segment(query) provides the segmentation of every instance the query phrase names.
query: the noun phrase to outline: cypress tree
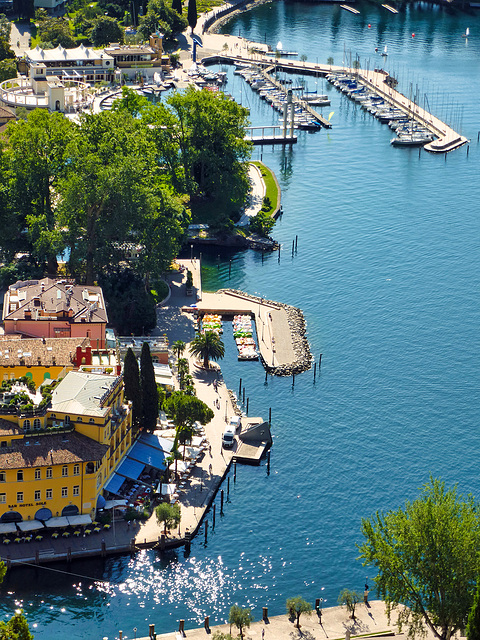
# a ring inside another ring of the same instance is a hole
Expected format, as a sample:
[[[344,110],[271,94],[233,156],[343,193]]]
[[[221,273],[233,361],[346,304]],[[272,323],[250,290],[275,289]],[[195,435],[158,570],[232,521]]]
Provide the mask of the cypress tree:
[[[182,15],[182,8],[183,10],[182,4],[182,0],[173,0],[172,5],[172,9],[173,9],[178,13],[181,15]]]
[[[477,589],[474,598],[473,604],[468,616],[468,620],[466,628],[466,634],[467,640],[480,640],[480,584],[477,584]]]
[[[192,33],[197,23],[197,11],[196,0],[189,0],[188,3],[188,7],[187,18],[189,26],[191,27]]]
[[[148,431],[152,431],[156,428],[159,406],[158,392],[155,379],[154,369],[148,342],[144,342],[142,348],[140,362],[140,372],[142,399],[142,427]]]
[[[132,421],[135,428],[138,428],[140,423],[142,408],[142,398],[140,382],[140,373],[137,359],[134,354],[131,348],[128,348],[124,362],[124,371],[123,371],[125,395],[126,399],[132,401]]]

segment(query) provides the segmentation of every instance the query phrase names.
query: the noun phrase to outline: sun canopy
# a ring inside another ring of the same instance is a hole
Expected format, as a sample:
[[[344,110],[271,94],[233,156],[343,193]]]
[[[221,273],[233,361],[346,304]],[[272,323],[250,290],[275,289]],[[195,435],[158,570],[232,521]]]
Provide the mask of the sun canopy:
[[[46,521],[45,524],[47,528],[65,527],[69,526],[69,522],[67,517],[63,516],[64,517],[53,517]]]
[[[121,500],[107,500],[105,503],[104,509],[108,509],[126,507],[127,503],[127,502],[126,498]]]
[[[0,523],[0,534],[15,533],[17,532],[17,530],[14,523]]]
[[[167,453],[171,452],[173,445],[173,440],[161,436],[154,433],[142,433],[138,441],[144,444],[151,446]]]
[[[161,491],[161,495],[173,495],[176,491],[176,485],[174,484],[162,484]]]
[[[137,441],[130,451],[127,460],[134,460],[140,462],[144,465],[148,465],[157,469],[165,469],[165,452],[157,448],[145,444]]]
[[[122,462],[116,471],[116,473],[122,476],[136,480],[140,476],[143,471],[145,465],[138,461],[130,459],[130,455],[133,449],[130,452],[128,457]]]
[[[44,527],[42,522],[37,520],[33,520],[29,521],[24,521],[17,523],[17,525],[21,531],[25,532],[43,529]]]
[[[68,516],[67,519],[70,525],[73,526],[83,525],[87,525],[92,523],[91,517],[87,514],[84,515]]]
[[[105,489],[109,492],[117,495],[120,488],[125,481],[125,477],[114,474],[110,481],[108,483],[105,487]]]

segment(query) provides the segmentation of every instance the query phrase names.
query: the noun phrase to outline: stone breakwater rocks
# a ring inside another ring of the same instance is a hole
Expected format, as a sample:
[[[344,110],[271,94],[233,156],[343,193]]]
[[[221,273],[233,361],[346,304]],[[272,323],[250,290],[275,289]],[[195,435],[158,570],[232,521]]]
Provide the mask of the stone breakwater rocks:
[[[241,416],[242,414],[241,410],[238,405],[239,400],[236,395],[232,390],[228,389],[227,388],[227,392],[231,402],[235,415]]]
[[[300,309],[293,306],[259,297],[239,290],[229,289],[220,289],[218,293],[232,294],[251,301],[257,304],[267,304],[277,309],[285,309],[287,316],[295,358],[293,362],[284,364],[277,366],[270,366],[264,361],[263,363],[266,370],[272,375],[285,376],[289,376],[301,373],[311,368],[312,364],[312,356],[306,334],[306,324],[303,313]]]

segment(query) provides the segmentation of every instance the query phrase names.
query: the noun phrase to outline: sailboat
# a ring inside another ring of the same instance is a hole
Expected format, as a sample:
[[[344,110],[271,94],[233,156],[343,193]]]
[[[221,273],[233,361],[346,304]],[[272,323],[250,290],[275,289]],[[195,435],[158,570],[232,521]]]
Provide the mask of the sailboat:
[[[386,57],[388,56],[387,49],[387,45],[384,46],[384,52],[383,50],[382,56]]]
[[[466,34],[462,34],[462,37],[468,38],[470,34],[469,26],[468,28],[467,26],[465,33]]]

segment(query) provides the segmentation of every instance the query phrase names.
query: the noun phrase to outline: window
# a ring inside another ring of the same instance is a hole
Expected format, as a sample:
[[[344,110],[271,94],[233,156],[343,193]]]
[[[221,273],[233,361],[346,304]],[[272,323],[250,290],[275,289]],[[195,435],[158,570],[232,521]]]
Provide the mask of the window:
[[[35,480],[40,480],[41,478],[41,470],[39,469],[35,469],[35,477],[34,475]]]
[[[17,503],[23,503],[24,497],[24,496],[23,492],[17,492]]]
[[[52,495],[53,493],[52,489],[47,489],[46,492],[46,497],[47,501],[48,499],[52,499]]]
[[[41,491],[39,490],[35,490],[34,495],[34,500],[36,501],[40,501],[41,499]]]
[[[77,420],[78,422],[82,422],[82,420],[83,422],[82,417],[78,417]]]
[[[6,493],[0,493],[0,504],[5,504],[6,502]]]
[[[53,476],[52,472],[52,468],[47,468],[46,473],[46,477],[47,479],[51,479]]]
[[[41,422],[39,418],[35,418],[33,422],[33,428],[38,430],[39,429],[41,428]]]
[[[4,448],[8,446],[8,444],[6,440],[5,441],[1,441],[0,443],[0,447]]]
[[[77,485],[73,487],[73,496],[75,497],[79,496],[79,489],[80,489],[79,485]]]
[[[70,423],[70,416],[66,415],[68,416],[65,416],[65,426],[68,426]]]
[[[66,465],[65,464],[62,468],[62,477],[64,477],[68,476],[68,466]]]
[[[28,419],[24,421],[23,426],[25,432],[29,432],[31,427],[30,419],[29,421]]]
[[[94,473],[94,465],[92,462],[88,462],[86,465],[85,472],[86,474],[90,474]]]
[[[61,492],[61,497],[64,498],[68,497],[68,487],[62,487]]]
[[[2,471],[0,473],[0,482],[6,482],[6,472]]]
[[[17,473],[17,480],[18,482],[22,482],[24,478],[23,477],[23,470],[18,470]]]
[[[95,423],[95,420],[92,418],[90,418],[89,421],[89,423]]]
[[[80,473],[80,466],[79,464],[75,464],[73,468],[73,475],[79,475]]]

